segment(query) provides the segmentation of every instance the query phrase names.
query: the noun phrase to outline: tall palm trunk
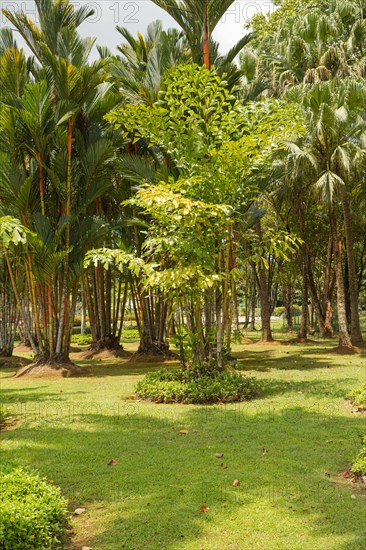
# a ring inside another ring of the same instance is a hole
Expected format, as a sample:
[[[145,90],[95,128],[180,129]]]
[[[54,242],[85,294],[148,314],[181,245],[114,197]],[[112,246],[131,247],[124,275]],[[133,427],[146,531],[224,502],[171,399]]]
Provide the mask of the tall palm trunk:
[[[347,259],[349,292],[349,298],[351,317],[351,340],[353,345],[358,345],[363,344],[358,307],[358,299],[357,280],[355,263],[352,227],[350,202],[347,190],[343,195],[342,200],[343,214],[345,231]]]
[[[70,232],[70,222],[68,221],[66,225],[66,234],[65,243],[66,253],[64,261],[64,268],[62,284],[59,323],[56,346],[56,356],[60,356],[63,355],[63,350],[68,347],[65,341],[65,328],[68,324],[69,314],[68,272],[69,264]],[[66,215],[69,218],[71,211],[71,168],[72,146],[72,121],[70,117],[68,121],[67,130],[67,184]]]
[[[330,222],[334,245],[335,266],[337,291],[337,306],[339,330],[339,346],[341,347],[352,348],[351,340],[349,336],[347,327],[346,304],[344,282],[342,264],[342,242],[338,235],[336,215],[335,216],[334,206],[330,210],[329,216]]]
[[[209,40],[210,42],[209,24],[208,1],[209,0],[205,0],[204,5],[204,17],[203,40],[203,51],[204,65],[207,70],[211,69],[210,68],[210,47]]]

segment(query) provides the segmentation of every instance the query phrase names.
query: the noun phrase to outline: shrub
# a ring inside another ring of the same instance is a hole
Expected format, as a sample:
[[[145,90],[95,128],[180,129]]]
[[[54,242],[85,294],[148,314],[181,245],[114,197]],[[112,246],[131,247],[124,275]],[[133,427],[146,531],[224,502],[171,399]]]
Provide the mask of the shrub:
[[[127,327],[123,329],[121,339],[122,342],[133,342],[139,340],[140,335],[139,334],[137,327]]]
[[[23,550],[40,549],[44,550],[62,548],[60,540],[66,521],[67,512],[66,503],[60,493],[60,489],[51,485],[37,475],[26,471],[20,468],[10,471],[2,471],[0,475],[0,549],[5,550]]]
[[[173,369],[162,369],[147,374],[142,381],[137,384],[136,391],[137,395],[143,399],[167,403],[175,402],[186,403],[204,403],[229,402],[248,400],[260,394],[262,388],[256,378],[245,377],[240,374],[227,371],[220,372],[211,364],[206,364],[189,368],[185,370]]]
[[[359,454],[353,463],[351,471],[358,476],[366,476],[366,435],[364,436],[363,437],[363,445],[361,450]]]
[[[90,345],[92,342],[92,336],[88,334],[82,335],[78,334],[74,334],[71,339],[71,343],[81,345]]]
[[[362,385],[354,389],[350,397],[354,405],[357,407],[366,409],[366,382]]]

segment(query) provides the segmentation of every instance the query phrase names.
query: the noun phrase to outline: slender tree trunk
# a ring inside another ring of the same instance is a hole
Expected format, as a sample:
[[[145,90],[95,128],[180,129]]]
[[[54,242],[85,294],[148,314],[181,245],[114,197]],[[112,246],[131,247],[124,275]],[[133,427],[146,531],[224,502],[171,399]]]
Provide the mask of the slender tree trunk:
[[[261,263],[258,268],[257,280],[261,305],[262,334],[262,338],[261,338],[263,342],[273,342],[273,337],[271,329],[271,308],[269,290],[268,286],[267,275],[265,267],[261,261]],[[259,241],[262,242],[263,238],[262,228],[259,220],[256,225],[256,232],[259,238]]]
[[[339,346],[341,347],[352,348],[352,343],[347,328],[346,305],[344,284],[342,264],[342,242],[338,235],[337,224],[334,208],[331,208],[329,215],[334,245],[335,266],[337,291],[337,306],[339,330]]]
[[[11,357],[13,353],[14,343],[16,333],[19,321],[19,309],[11,284],[9,287],[9,275],[8,270],[3,262],[0,259],[0,275],[1,279],[0,294],[0,357]]]
[[[119,303],[119,299],[118,301],[118,305],[116,313],[116,319],[119,311],[120,313],[120,321],[117,338],[119,343],[120,342],[122,334],[124,322],[126,307],[128,292],[128,282],[125,282],[124,293],[123,292],[122,305],[120,309]],[[119,295],[120,293],[120,288],[119,290]]]
[[[308,306],[308,268],[306,254],[303,250],[302,282],[302,306],[301,321],[300,330],[298,334],[299,339],[306,340],[307,336],[309,315]]]
[[[292,315],[293,303],[293,290],[290,284],[285,286],[283,286],[282,291],[283,300],[285,313],[286,323],[287,321],[287,331],[289,332],[293,332],[293,319]]]
[[[82,278],[81,283],[81,335],[84,336],[86,331],[86,301],[86,294],[84,286],[84,282]]]
[[[344,192],[342,200],[343,212],[345,232],[346,242],[347,261],[349,292],[349,301],[351,317],[351,340],[353,345],[363,345],[363,340],[361,330],[358,306],[358,295],[356,269],[355,264],[354,247],[352,229],[352,222],[350,202],[349,197],[347,192]]]
[[[250,307],[251,305],[251,316],[250,329],[253,331],[257,330],[256,329],[255,323],[256,321],[256,310],[257,302],[256,283],[254,279],[253,284],[253,286]],[[254,270],[253,271],[256,280],[256,274]]]
[[[239,329],[239,309],[238,300],[237,285],[235,281],[233,283],[232,295],[233,309],[233,322],[232,327],[234,331],[238,331]]]
[[[38,349],[34,341],[32,334],[31,327],[29,326],[28,319],[23,303],[20,299],[15,280],[11,264],[9,257],[7,253],[5,253],[5,257],[7,265],[9,271],[9,275],[13,291],[16,298],[17,303],[22,315],[25,333],[26,338],[27,338],[36,357],[38,354]]]
[[[69,292],[68,287],[69,252],[70,244],[70,222],[68,221],[66,225],[66,234],[65,245],[66,253],[64,261],[64,270],[62,284],[60,310],[59,323],[56,346],[56,356],[61,356],[63,349],[65,333],[65,329],[68,324]],[[71,174],[72,152],[72,123],[71,118],[68,120],[67,131],[67,135],[68,139],[67,146],[67,189],[66,212],[66,216],[69,217],[71,212]],[[69,359],[66,355],[65,360]]]
[[[223,341],[224,329],[223,322],[222,295],[220,288],[218,288],[216,294],[216,356],[217,366],[219,370],[223,369]]]

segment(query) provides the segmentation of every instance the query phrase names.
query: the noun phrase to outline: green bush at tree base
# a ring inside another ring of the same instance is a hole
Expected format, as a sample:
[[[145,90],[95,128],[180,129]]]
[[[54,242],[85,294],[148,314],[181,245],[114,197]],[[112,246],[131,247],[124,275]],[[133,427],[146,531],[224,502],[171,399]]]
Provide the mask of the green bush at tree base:
[[[245,377],[240,374],[227,371],[219,371],[212,364],[202,365],[201,364],[184,370],[174,369],[162,369],[147,374],[142,381],[137,384],[136,391],[137,395],[143,399],[167,403],[192,403],[192,404],[242,401],[251,399],[261,394],[262,386],[255,377]]]

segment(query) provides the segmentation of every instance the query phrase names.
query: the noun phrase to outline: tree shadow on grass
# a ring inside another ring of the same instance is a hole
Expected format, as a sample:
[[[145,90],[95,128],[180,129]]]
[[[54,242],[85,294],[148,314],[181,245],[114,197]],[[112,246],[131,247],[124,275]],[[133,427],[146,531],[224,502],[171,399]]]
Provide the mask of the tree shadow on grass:
[[[17,387],[16,389],[8,389],[1,390],[1,404],[4,406],[15,403],[24,403],[31,402],[50,401],[50,393],[45,391],[40,394],[39,390],[46,390],[51,388],[46,385],[44,386],[38,386],[35,391],[34,389]],[[85,394],[88,392],[79,390],[80,391],[69,391],[64,395],[57,395],[57,400],[61,402],[66,401],[70,395],[76,395]],[[52,400],[55,400],[56,396],[52,395]]]
[[[236,357],[238,364],[238,370],[243,371],[252,371],[267,372],[273,369],[280,370],[295,370],[306,371],[318,369],[335,369],[341,366],[332,362],[336,356],[330,358],[326,354],[324,350],[315,350],[295,351],[291,352],[276,348],[273,350],[249,351],[242,353],[232,354]],[[274,351],[280,351],[281,355],[275,354]],[[339,363],[346,361],[339,358]]]
[[[318,380],[308,380],[290,381],[275,379],[267,379],[262,381],[264,389],[262,399],[270,396],[290,394],[319,397],[321,399],[326,398],[339,399],[343,399],[349,394],[351,389],[357,384],[358,380],[357,378],[342,378],[344,379],[334,381],[330,380],[326,380],[322,381]]]
[[[364,544],[364,514],[362,497],[358,490],[344,481],[339,486],[340,474],[348,465],[359,446],[358,438],[364,427],[363,419],[343,417],[324,411],[315,414],[300,408],[301,416],[287,416],[281,411],[259,408],[256,414],[251,413],[254,403],[215,407],[180,407],[137,404],[133,410],[123,409],[118,415],[86,414],[77,422],[46,423],[38,430],[24,428],[7,434],[3,453],[7,461],[36,468],[61,487],[72,508],[83,506],[87,511],[75,520],[79,526],[75,549],[84,545],[99,549],[118,550],[122,548],[177,549],[186,544],[208,547],[210,543],[203,537],[208,536],[224,548],[237,543],[239,548],[279,548],[278,537],[282,537],[284,548],[301,548],[292,542],[298,530],[304,547],[359,550]],[[200,513],[199,508],[204,502],[210,509],[205,513]],[[118,460],[117,466],[107,466],[110,459]],[[233,478],[242,482],[236,489],[232,485]],[[219,461],[214,455],[218,452],[224,455]],[[189,431],[185,436],[179,432],[183,428]]]
[[[99,362],[91,361],[77,361],[77,364],[87,369],[94,378],[116,376],[143,376],[149,372],[158,370],[162,368],[175,368],[179,366],[179,362],[159,363],[132,363],[118,359],[114,359],[110,360],[105,360]]]

